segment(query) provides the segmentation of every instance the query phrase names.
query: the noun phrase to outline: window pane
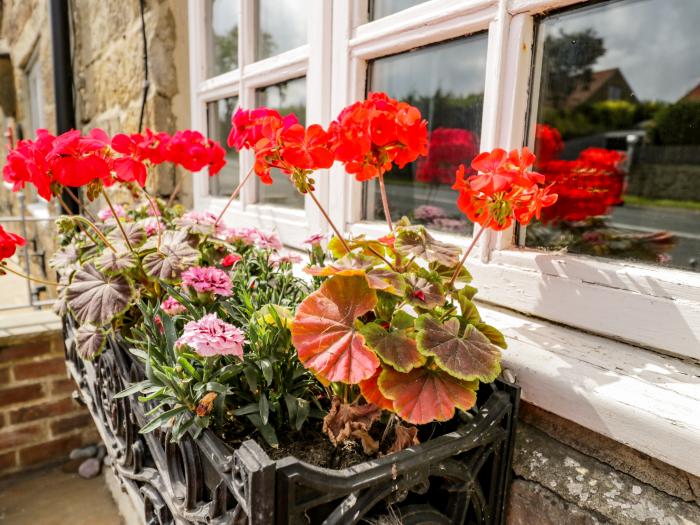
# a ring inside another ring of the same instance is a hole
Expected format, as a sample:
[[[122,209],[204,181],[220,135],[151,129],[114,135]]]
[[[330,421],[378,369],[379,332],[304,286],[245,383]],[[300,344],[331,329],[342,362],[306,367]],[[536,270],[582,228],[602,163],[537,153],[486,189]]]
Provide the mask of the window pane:
[[[208,55],[209,59],[208,68],[208,76],[215,76],[238,68],[238,28],[239,24],[238,15],[238,0],[207,0]]]
[[[370,21],[378,19],[395,13],[424,2],[426,0],[370,0],[370,15],[369,17]]]
[[[395,169],[384,177],[393,220],[406,216],[414,223],[422,223],[439,230],[469,234],[472,228],[456,205],[457,194],[451,189],[459,163],[468,167],[473,157],[478,153],[481,127],[487,43],[487,35],[481,34],[375,60],[369,66],[370,90],[387,92],[390,96],[417,106],[430,125],[430,141],[428,155],[402,169]],[[378,184],[373,180],[366,187],[366,219],[384,220]]]
[[[306,0],[256,0],[256,28],[257,32],[255,60],[267,58],[303,45],[307,43],[307,20],[308,16]]]
[[[528,226],[525,241],[530,246],[563,249],[573,252],[644,261],[699,270],[700,250],[700,64],[696,50],[700,48],[700,3],[695,0],[629,0],[595,5],[546,18],[539,25],[540,55],[542,62],[535,146],[538,156],[538,168],[560,196],[556,205],[543,211],[543,223]]]
[[[216,101],[207,103],[208,137],[218,141],[226,150],[226,159],[227,163],[217,175],[209,178],[210,195],[229,197],[239,182],[239,156],[235,149],[227,147],[226,142],[231,126],[230,122],[231,116],[235,110],[238,103],[238,97],[230,97]]]
[[[305,125],[306,101],[306,79],[302,77],[261,89],[256,91],[256,107],[264,106],[279,111],[283,116],[292,113],[296,115],[300,123]],[[258,184],[258,202],[278,206],[304,208],[304,198],[293,186],[286,175],[276,168],[271,171],[273,185]]]

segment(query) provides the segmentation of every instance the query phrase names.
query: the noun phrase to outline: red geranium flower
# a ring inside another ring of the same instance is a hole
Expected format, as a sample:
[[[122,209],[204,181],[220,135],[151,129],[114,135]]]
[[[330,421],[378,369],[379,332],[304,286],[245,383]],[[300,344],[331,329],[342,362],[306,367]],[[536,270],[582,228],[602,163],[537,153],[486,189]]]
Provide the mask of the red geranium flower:
[[[25,239],[18,235],[8,232],[0,225],[0,261],[11,257],[15,254],[17,246],[24,246],[26,242]]]
[[[3,177],[5,181],[13,185],[13,191],[18,191],[24,188],[27,183],[33,184],[36,188],[39,195],[47,201],[52,198],[51,183],[51,178],[47,161],[47,156],[52,148],[55,137],[43,129],[38,129],[36,141],[26,140],[20,141],[15,149],[8,154],[3,171]]]
[[[137,181],[142,188],[146,185],[147,172],[146,167],[142,161],[147,159],[141,146],[143,142],[143,136],[139,134],[132,134],[131,136],[124,134],[117,134],[112,138],[111,145],[113,150],[124,155],[124,156],[114,159],[113,166],[117,179],[124,182]]]
[[[334,156],[328,146],[329,134],[319,125],[311,125],[306,129],[298,123],[282,131],[280,136],[283,146],[279,149],[283,161],[297,168],[305,170],[312,170],[328,168],[333,164]]]
[[[53,147],[49,155],[49,161],[53,176],[53,180],[62,185],[73,187],[81,187],[95,180],[101,180],[105,186],[110,186],[113,182],[108,155],[109,138],[103,130],[97,128],[90,131],[89,135],[84,138],[78,130],[72,130],[58,136],[53,143]]]

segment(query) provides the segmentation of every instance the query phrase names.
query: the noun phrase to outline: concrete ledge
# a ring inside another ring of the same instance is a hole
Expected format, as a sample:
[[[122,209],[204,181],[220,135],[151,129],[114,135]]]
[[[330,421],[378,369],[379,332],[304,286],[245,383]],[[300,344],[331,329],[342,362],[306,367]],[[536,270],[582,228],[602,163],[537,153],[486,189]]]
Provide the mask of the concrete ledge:
[[[23,342],[38,336],[45,338],[56,333],[60,333],[62,329],[61,319],[50,310],[37,310],[35,311],[17,314],[3,314],[0,318],[0,346],[7,346],[19,342]]]

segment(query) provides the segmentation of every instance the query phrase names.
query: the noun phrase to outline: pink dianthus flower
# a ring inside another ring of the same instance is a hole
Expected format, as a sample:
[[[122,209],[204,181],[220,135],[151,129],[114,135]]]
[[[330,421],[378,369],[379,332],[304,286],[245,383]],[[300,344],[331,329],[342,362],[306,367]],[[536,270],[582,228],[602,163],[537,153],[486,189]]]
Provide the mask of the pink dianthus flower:
[[[227,273],[220,269],[213,267],[192,267],[182,273],[182,285],[192,287],[196,292],[203,293],[210,292],[222,296],[230,296],[232,293],[232,283]]]
[[[194,349],[200,356],[207,357],[221,355],[234,355],[242,359],[243,355],[243,346],[246,342],[243,331],[238,328],[219,319],[216,314],[207,314],[197,321],[190,321],[185,325],[183,334],[176,342],[177,346],[186,345]]]
[[[160,308],[166,313],[171,316],[182,313],[187,309],[173,297],[169,296],[162,302]]]

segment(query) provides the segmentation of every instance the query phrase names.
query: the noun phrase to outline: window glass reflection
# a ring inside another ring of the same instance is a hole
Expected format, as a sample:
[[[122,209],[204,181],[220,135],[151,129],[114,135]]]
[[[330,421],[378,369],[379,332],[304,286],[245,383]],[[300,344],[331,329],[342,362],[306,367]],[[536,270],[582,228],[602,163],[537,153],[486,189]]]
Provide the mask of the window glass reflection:
[[[393,220],[406,216],[414,223],[422,223],[439,230],[470,234],[471,225],[456,207],[456,194],[451,188],[459,164],[469,165],[479,150],[485,75],[487,36],[482,34],[455,40],[376,60],[369,65],[370,91],[386,91],[390,96],[418,107],[430,126],[428,155],[402,169],[396,168],[386,175],[385,182]],[[366,185],[366,219],[384,220],[378,184],[373,181]]]
[[[652,262],[699,271],[700,267],[700,64],[696,55],[700,44],[700,4],[695,0],[627,0],[590,6],[546,18],[539,24],[540,90],[534,130],[538,167],[560,196],[556,205],[543,211],[543,222],[527,227],[526,242],[530,246],[563,249],[573,252]]]
[[[256,91],[256,107],[265,106],[279,111],[283,116],[293,112],[301,124],[305,125],[306,101],[306,79],[303,77],[264,88]],[[304,198],[293,186],[286,175],[277,169],[271,169],[271,175],[273,182],[272,186],[258,183],[258,202],[278,206],[304,208]]]
[[[379,19],[406,9],[424,2],[426,0],[370,0],[369,11],[369,19],[370,21]]]
[[[206,13],[208,33],[208,76],[212,77],[238,68],[238,31],[239,21],[238,4],[237,0],[207,0],[206,5]]]
[[[235,148],[228,148],[226,141],[231,127],[230,120],[238,104],[238,97],[231,97],[207,103],[208,136],[217,141],[226,149],[226,164],[216,177],[209,177],[209,185],[210,195],[215,196],[229,197],[239,182],[239,156]]]
[[[256,0],[255,4],[256,22],[256,44],[255,59],[259,60],[270,57],[303,45],[307,43],[307,29],[308,7],[306,0]]]

